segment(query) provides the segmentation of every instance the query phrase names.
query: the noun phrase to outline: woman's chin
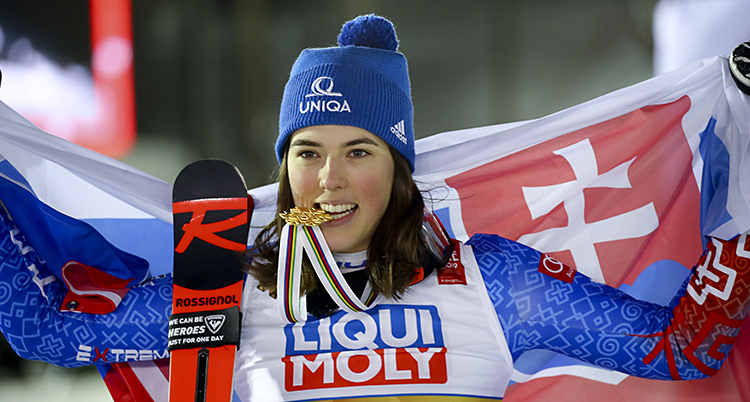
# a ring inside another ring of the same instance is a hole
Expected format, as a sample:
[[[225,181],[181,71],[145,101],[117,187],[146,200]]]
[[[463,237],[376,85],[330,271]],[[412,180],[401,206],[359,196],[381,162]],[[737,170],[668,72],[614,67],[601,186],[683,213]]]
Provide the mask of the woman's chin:
[[[365,250],[367,246],[359,247],[356,246],[350,242],[338,242],[334,241],[333,244],[328,243],[330,250],[334,253],[352,253]]]
[[[326,242],[333,253],[348,253],[360,251],[367,249],[367,243],[360,244],[359,237],[354,232],[346,230],[337,230],[338,228],[329,228],[332,230],[326,230],[323,227],[323,233],[326,239]]]

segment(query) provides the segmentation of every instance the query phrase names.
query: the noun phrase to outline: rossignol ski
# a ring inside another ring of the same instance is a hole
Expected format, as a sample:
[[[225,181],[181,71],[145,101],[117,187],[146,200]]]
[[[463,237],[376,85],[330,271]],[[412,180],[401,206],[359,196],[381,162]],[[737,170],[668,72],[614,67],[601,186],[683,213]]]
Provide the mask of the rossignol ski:
[[[240,337],[240,305],[243,281],[242,262],[238,252],[245,249],[253,203],[247,192],[245,183],[239,171],[229,163],[218,160],[202,160],[190,164],[182,170],[175,181],[173,189],[174,245],[173,312],[169,321],[168,348],[170,352],[169,402],[229,402],[232,398],[234,363]]]

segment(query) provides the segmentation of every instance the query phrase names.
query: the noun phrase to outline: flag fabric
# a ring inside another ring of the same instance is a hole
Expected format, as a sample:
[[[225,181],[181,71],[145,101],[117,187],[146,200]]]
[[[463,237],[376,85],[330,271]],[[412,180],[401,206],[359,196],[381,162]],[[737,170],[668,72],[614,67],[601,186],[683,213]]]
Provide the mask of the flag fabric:
[[[160,275],[171,271],[172,258],[171,221],[171,185],[124,164],[41,131],[4,104],[0,103],[0,196],[19,228],[29,239],[31,245],[47,263],[52,272],[40,274],[41,278],[51,274],[62,278],[60,271],[65,263],[74,258],[85,264],[108,268],[108,273],[122,279],[130,279],[130,285],[151,276]],[[88,246],[93,241],[97,247]]]
[[[418,141],[415,178],[451,235],[465,241],[474,233],[492,233],[533,246],[597,280],[658,304],[668,302],[700,256],[707,235],[729,238],[750,228],[750,97],[741,93],[731,79],[725,57],[706,60],[536,120],[443,133]],[[125,165],[43,133],[5,106],[0,104],[0,197],[17,225],[50,269],[36,275],[41,284],[63,274],[61,264],[72,259],[86,266],[106,267],[112,282],[137,280],[170,272],[172,251],[170,185]],[[750,330],[742,330],[726,363],[717,376],[699,381],[669,382],[637,379],[546,351],[527,352],[516,364],[505,401],[575,401],[600,400],[616,393],[618,400],[696,401],[707,398],[720,401],[750,400],[750,387],[744,380],[750,372]],[[100,370],[116,401],[166,401],[167,375],[165,360],[100,365]],[[255,202],[250,240],[275,212],[275,185],[250,190]]]

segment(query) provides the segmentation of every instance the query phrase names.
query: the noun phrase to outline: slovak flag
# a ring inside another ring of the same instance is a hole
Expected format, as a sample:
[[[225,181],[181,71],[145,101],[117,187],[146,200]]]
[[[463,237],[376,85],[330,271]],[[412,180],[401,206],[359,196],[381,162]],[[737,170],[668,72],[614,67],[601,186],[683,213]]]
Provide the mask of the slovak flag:
[[[667,305],[699,258],[708,235],[727,239],[750,228],[750,99],[734,85],[725,58],[714,58],[615,92],[538,120],[441,134],[419,142],[416,178],[430,184],[437,213],[455,237],[464,240],[476,233],[494,233],[531,246],[588,275],[592,279],[619,288],[640,299]],[[669,382],[639,379],[588,364],[548,351],[533,351],[520,356],[504,401],[579,401],[608,399],[615,394],[618,401],[692,401],[705,400],[736,401],[750,399],[750,388],[747,384],[750,330],[741,331],[727,362],[716,376],[699,381]]]
[[[539,119],[444,133],[418,141],[415,179],[429,195],[433,208],[453,237],[466,241],[473,233],[494,233],[533,246],[597,280],[624,290],[637,297],[658,303],[667,303],[699,258],[707,235],[729,238],[750,228],[750,118],[750,97],[741,93],[731,79],[726,59],[718,56]],[[51,216],[87,223],[92,238],[102,243],[119,279],[168,272],[171,262],[171,222],[169,185],[119,163],[86,151],[36,130],[4,105],[0,109],[0,155],[0,198],[7,207],[16,198],[3,188],[21,187],[28,202]],[[738,401],[750,398],[750,386],[745,380],[750,374],[750,330],[743,330],[719,375],[704,380],[676,382],[637,379],[546,351],[529,352],[519,358],[504,401],[584,401],[616,398],[623,401]],[[164,361],[108,364],[100,368],[116,401],[166,401],[167,382]],[[256,201],[251,228],[263,227],[275,211],[275,187],[271,185],[249,191]],[[144,224],[153,229],[147,237],[132,236]],[[150,271],[144,274],[142,260],[147,261]],[[15,221],[25,219],[10,211]],[[76,258],[66,255],[60,261]]]

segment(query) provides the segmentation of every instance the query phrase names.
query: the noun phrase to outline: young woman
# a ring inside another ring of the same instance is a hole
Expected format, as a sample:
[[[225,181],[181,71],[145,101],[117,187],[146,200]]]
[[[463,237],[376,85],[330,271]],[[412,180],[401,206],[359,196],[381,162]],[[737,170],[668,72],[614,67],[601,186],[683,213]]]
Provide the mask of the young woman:
[[[667,307],[640,301],[606,285],[598,284],[538,251],[495,235],[476,235],[466,244],[447,239],[437,220],[425,210],[423,198],[411,177],[415,159],[412,108],[406,59],[398,51],[392,24],[381,17],[362,16],[346,24],[339,38],[340,47],[303,50],[293,68],[283,96],[276,152],[280,163],[277,218],[262,231],[247,254],[249,277],[244,287],[242,337],[235,374],[235,392],[240,400],[323,400],[368,397],[397,397],[404,400],[502,399],[516,361],[525,350],[548,349],[627,374],[655,379],[696,379],[717,373],[747,312],[750,252],[743,234],[730,241],[713,239],[692,275]],[[149,356],[160,357],[165,349],[169,277],[131,290],[117,311],[103,316],[59,314],[60,295],[39,293],[27,266],[42,263],[28,251],[19,255],[19,270],[1,272],[0,280],[16,289],[18,304],[1,325],[20,355],[68,366],[94,362],[101,356],[117,361],[110,350],[149,350]],[[295,207],[311,209],[316,216],[331,220],[305,228],[285,222]],[[57,328],[57,347],[44,336],[22,337],[29,324]],[[148,317],[128,313],[149,310]],[[12,222],[4,218],[0,223],[12,228]]]
[[[615,289],[593,282],[544,254],[498,236],[476,235],[466,245],[430,240],[431,215],[425,217],[422,196],[411,178],[414,161],[414,140],[408,75],[405,58],[396,51],[396,38],[391,24],[378,16],[362,16],[344,26],[337,48],[307,49],[297,59],[284,93],[276,151],[280,164],[278,214],[296,207],[326,210],[332,219],[319,227],[341,271],[342,283],[331,285],[333,274],[318,266],[319,252],[310,252],[297,287],[287,281],[291,265],[283,263],[296,253],[287,246],[289,227],[280,216],[260,234],[255,248],[249,251],[249,271],[258,281],[257,286],[246,286],[243,344],[253,345],[251,351],[240,354],[236,389],[243,395],[279,397],[285,399],[329,399],[370,395],[430,395],[432,399],[457,397],[502,397],[515,361],[524,351],[539,348],[552,350],[633,375],[658,379],[693,379],[715,374],[748,309],[738,306],[720,319],[711,312],[733,303],[705,290],[706,275],[697,270],[668,308],[638,301]],[[734,273],[713,278],[725,286],[731,275],[749,275],[744,235],[728,243],[714,239],[700,265],[729,264]],[[748,287],[735,279],[733,292],[746,307]],[[466,276],[447,278],[446,258]],[[290,301],[289,295],[306,294],[304,302]],[[292,315],[294,302],[304,306]]]

